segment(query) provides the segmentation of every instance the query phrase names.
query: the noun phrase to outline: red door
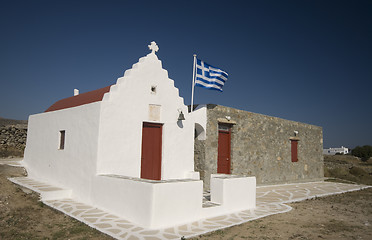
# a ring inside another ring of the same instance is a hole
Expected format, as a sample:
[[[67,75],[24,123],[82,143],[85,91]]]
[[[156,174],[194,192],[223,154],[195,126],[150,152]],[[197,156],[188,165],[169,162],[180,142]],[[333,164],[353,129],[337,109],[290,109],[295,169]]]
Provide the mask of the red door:
[[[156,180],[161,180],[161,168],[162,146],[162,125],[158,124],[150,123],[143,123],[142,142],[141,165],[141,178]]]
[[[291,140],[291,158],[292,162],[297,162],[298,160],[298,141],[296,140]]]
[[[230,160],[231,150],[231,134],[230,127],[225,125],[221,125],[223,126],[219,126],[218,147],[218,154],[217,173],[219,173],[230,174],[231,158]]]

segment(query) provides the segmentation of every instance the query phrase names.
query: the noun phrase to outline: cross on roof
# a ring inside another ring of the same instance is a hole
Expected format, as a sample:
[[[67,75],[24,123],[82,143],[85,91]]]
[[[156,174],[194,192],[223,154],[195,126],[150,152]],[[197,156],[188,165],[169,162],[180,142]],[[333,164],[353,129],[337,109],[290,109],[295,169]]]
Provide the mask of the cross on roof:
[[[154,53],[158,51],[159,49],[159,48],[154,40],[153,42],[152,40],[151,45],[148,45],[149,49],[153,51],[150,53]]]

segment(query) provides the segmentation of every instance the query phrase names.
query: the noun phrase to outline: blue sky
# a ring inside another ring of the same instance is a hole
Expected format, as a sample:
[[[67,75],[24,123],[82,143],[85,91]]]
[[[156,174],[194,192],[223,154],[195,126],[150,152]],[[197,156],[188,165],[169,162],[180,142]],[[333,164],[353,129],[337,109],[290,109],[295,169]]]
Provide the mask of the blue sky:
[[[156,41],[160,49],[157,55],[180,91],[186,105],[190,104],[193,54],[212,65],[222,68],[230,74],[223,93],[199,88],[195,89],[195,103],[213,103],[286,119],[322,126],[324,135],[324,147],[372,145],[372,1],[208,1],[66,1],[6,1],[2,0],[0,10],[0,117],[16,119],[27,119],[29,115],[42,112],[59,99],[72,96],[74,88],[78,88],[81,93],[110,85],[143,56],[150,52],[146,46],[152,41]]]

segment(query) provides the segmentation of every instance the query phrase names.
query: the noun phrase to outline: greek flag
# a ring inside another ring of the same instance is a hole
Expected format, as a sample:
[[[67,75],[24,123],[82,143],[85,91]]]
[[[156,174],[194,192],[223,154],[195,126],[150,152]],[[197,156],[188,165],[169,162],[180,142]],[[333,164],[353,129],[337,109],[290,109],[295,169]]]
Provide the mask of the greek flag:
[[[212,66],[203,61],[196,59],[196,71],[195,86],[198,86],[210,89],[217,90],[223,92],[222,88],[227,80],[228,76],[228,73],[218,68]]]

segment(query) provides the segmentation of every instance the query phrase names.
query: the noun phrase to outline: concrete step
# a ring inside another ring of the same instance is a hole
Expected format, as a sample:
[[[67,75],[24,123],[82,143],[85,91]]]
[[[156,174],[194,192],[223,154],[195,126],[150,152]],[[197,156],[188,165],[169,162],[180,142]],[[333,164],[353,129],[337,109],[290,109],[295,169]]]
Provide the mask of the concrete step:
[[[40,194],[41,198],[43,201],[59,199],[68,198],[70,198],[72,194],[72,190],[70,189],[66,189],[59,187],[53,186],[28,177],[17,177],[13,178],[8,178],[10,181],[14,183],[32,190]]]

